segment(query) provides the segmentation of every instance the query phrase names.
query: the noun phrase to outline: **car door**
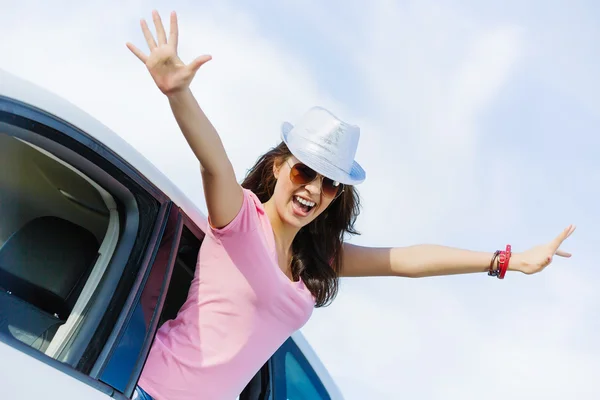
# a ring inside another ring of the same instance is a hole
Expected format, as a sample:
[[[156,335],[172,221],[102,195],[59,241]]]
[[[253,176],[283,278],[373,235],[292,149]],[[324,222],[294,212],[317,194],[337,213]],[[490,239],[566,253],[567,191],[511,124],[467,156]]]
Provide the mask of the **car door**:
[[[0,378],[5,398],[129,398],[138,372],[150,345],[159,319],[184,226],[184,216],[154,180],[166,182],[138,153],[97,121],[62,99],[0,70]],[[157,288],[150,297],[145,296],[153,283]]]

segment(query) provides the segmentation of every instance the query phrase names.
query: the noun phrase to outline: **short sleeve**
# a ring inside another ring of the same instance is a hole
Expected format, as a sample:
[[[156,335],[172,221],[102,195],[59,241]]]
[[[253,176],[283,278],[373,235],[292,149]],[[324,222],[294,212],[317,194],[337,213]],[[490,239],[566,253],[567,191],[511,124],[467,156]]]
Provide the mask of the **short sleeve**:
[[[217,238],[222,238],[235,235],[241,233],[246,233],[254,231],[260,226],[260,217],[264,214],[264,210],[262,204],[256,195],[251,191],[244,188],[243,191],[243,200],[242,205],[238,213],[230,223],[224,227],[220,228],[216,228],[211,225],[209,220],[209,228],[212,234]]]

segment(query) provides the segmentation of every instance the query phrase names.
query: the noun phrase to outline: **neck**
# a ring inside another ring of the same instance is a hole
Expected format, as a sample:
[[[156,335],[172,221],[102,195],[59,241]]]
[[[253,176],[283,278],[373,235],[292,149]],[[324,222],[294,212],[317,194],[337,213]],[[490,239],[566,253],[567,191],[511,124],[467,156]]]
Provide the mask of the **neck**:
[[[274,202],[271,199],[264,204],[265,210],[269,218],[274,234],[275,240],[278,250],[283,252],[288,257],[291,253],[292,243],[296,235],[299,231],[299,228],[290,225],[282,221],[276,209]]]

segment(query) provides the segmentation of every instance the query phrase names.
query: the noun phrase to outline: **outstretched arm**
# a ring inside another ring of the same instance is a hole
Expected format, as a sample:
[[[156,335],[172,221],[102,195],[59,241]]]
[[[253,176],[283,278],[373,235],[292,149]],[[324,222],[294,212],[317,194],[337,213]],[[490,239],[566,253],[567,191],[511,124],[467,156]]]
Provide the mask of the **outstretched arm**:
[[[235,218],[241,207],[243,199],[242,188],[236,180],[235,173],[219,136],[217,132],[200,107],[189,89],[182,92],[169,96],[169,100],[173,113],[178,124],[192,150],[200,162],[200,167],[207,208],[211,224],[217,228],[222,228]]]
[[[419,277],[488,272],[494,252],[478,252],[437,245],[431,245],[427,244],[393,248],[382,248],[358,246],[346,243],[344,247],[343,263],[341,275],[349,277],[366,276],[388,276]],[[509,270],[519,271],[528,274],[539,272],[551,263],[554,255],[569,257],[572,255],[560,250],[560,245],[575,231],[575,226],[571,225],[553,240],[546,244],[538,246],[521,253],[513,253],[509,263]]]
[[[242,188],[238,183],[232,166],[217,132],[202,110],[191,92],[189,86],[199,68],[212,58],[206,55],[199,57],[186,66],[177,55],[178,33],[177,18],[175,12],[171,13],[170,22],[170,34],[168,40],[158,12],[153,11],[153,18],[156,29],[157,43],[144,20],[141,21],[142,30],[150,51],[149,56],[128,42],[127,47],[144,63],[159,89],[167,96],[174,116],[191,149],[199,161],[209,217],[212,225],[218,228],[225,226],[235,217],[241,207],[243,199]]]

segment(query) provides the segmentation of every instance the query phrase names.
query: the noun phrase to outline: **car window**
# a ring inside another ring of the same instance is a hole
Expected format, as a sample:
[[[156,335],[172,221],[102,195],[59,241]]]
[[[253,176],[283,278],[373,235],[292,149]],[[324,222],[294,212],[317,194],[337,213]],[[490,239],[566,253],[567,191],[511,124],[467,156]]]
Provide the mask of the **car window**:
[[[300,362],[296,359],[292,353],[286,351],[285,358],[285,374],[286,396],[286,400],[297,400],[322,399],[322,398],[306,370],[302,366]]]
[[[56,157],[25,141],[0,133],[0,335],[23,343],[55,358],[65,349],[84,317],[86,308],[98,283],[102,277],[119,238],[119,211],[113,207],[114,200],[110,194],[82,173]]]
[[[318,376],[292,338],[289,338],[277,351],[273,357],[272,362],[273,367],[271,373],[273,374],[275,383],[274,394],[274,399],[279,400],[329,400],[330,396]]]
[[[165,217],[161,211],[168,205],[166,196],[115,153],[83,132],[52,115],[0,95],[0,343],[26,354],[31,362],[41,363],[106,394],[120,399],[120,395],[98,378],[113,350],[114,339],[119,337],[123,324],[122,313],[132,306],[126,302],[140,270],[146,268],[149,253],[154,253],[156,246],[151,238],[160,238]]]
[[[167,320],[174,319],[186,300],[191,283],[194,276],[198,256],[201,244],[204,234],[199,231],[193,232],[188,225],[183,225],[181,235],[173,268],[159,322],[159,327]]]
[[[114,350],[100,379],[127,396],[131,396],[139,378],[156,332],[165,321],[175,318],[186,299],[195,272],[196,262],[204,233],[183,215],[176,206],[172,205],[160,243],[148,275],[124,332]]]
[[[149,347],[149,343],[152,339],[152,330],[156,325],[155,313],[159,310],[159,303],[168,274],[172,269],[174,246],[177,246],[181,232],[181,221],[176,210],[172,208],[166,221],[165,228],[151,264],[147,272],[140,271],[140,280],[144,281],[143,287],[139,289],[140,293],[137,302],[133,308],[126,325],[120,338],[113,347],[111,354],[99,378],[121,392],[126,393],[134,377],[132,372],[139,369],[140,360],[144,358],[144,349]],[[135,296],[135,292],[130,295]]]

